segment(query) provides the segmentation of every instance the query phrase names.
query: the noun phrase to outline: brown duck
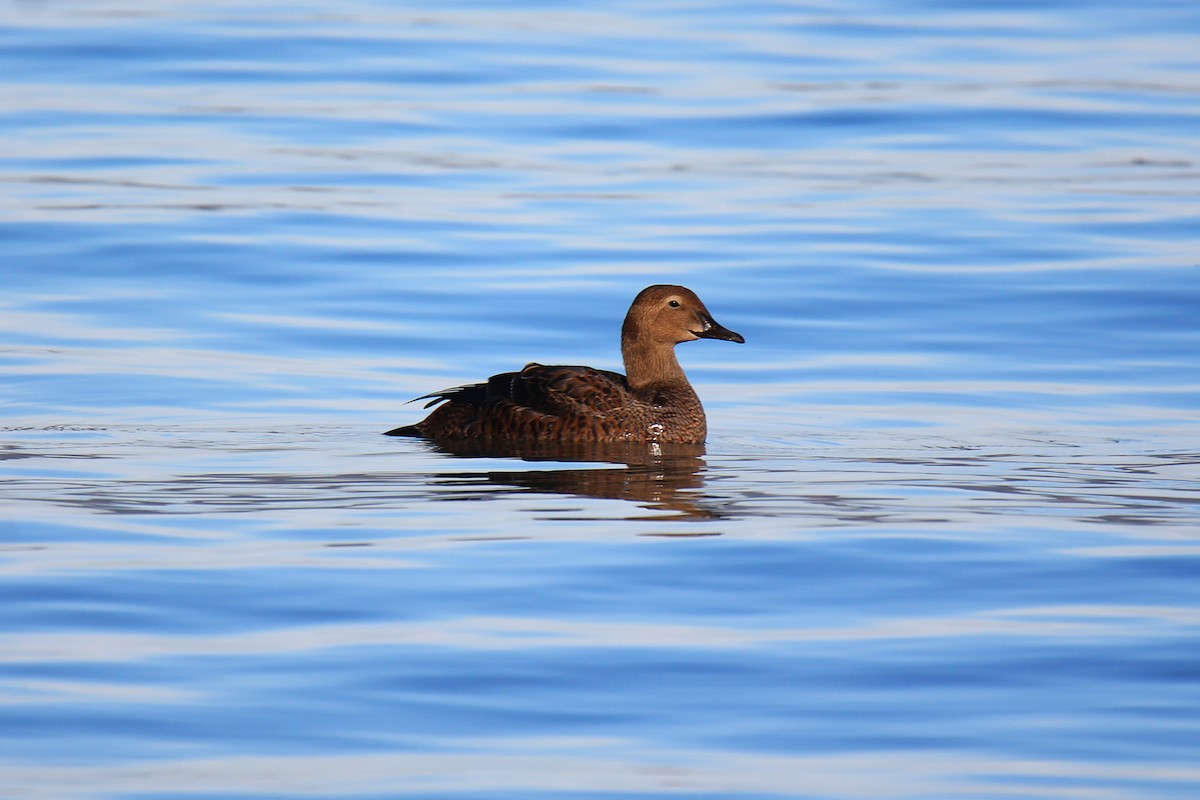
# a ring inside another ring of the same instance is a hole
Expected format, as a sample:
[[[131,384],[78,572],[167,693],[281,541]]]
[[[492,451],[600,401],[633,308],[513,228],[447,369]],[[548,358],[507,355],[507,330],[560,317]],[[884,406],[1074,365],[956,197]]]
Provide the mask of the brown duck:
[[[416,399],[431,399],[426,408],[441,404],[422,422],[389,430],[386,434],[434,439],[560,442],[628,442],[703,443],[707,430],[703,406],[676,360],[675,344],[705,337],[743,343],[744,337],[718,324],[695,293],[679,285],[653,285],[638,293],[622,325],[621,346],[626,375],[584,366],[547,366],[531,362],[518,372],[498,374],[481,383],[441,390]]]

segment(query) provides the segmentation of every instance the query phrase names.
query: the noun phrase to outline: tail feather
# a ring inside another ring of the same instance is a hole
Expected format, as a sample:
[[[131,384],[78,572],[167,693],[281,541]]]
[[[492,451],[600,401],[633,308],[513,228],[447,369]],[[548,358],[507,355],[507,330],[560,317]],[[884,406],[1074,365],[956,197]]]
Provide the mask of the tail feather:
[[[384,435],[393,436],[422,437],[423,435],[416,425],[405,425],[385,432]]]
[[[458,386],[437,391],[413,399],[407,402],[416,402],[427,400],[423,407],[428,409],[441,403],[451,401],[478,408],[488,401],[489,383],[478,383]],[[416,437],[421,438],[426,437],[426,433],[421,430],[418,424],[412,425],[405,425],[388,431],[383,435]]]

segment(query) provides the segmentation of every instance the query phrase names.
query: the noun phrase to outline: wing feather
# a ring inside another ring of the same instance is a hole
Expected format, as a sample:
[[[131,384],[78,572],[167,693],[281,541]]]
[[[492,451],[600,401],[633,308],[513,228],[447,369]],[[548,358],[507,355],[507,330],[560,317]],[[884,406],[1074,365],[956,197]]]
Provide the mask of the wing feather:
[[[512,404],[539,414],[556,416],[601,415],[618,408],[628,401],[628,389],[624,376],[618,373],[584,366],[547,366],[531,362],[519,372],[502,373],[491,377],[485,382],[452,387],[415,398],[413,402],[427,400],[426,409],[446,401],[470,406],[481,411],[499,404]]]

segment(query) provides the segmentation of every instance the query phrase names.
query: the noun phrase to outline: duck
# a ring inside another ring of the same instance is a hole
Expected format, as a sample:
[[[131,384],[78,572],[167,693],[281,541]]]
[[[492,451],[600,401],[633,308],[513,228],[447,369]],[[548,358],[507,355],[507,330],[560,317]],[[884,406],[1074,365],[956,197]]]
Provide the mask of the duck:
[[[652,443],[703,444],[708,436],[704,408],[676,358],[675,345],[704,338],[744,343],[744,336],[717,323],[695,292],[680,285],[659,284],[645,287],[634,299],[621,327],[621,350],[625,374],[586,366],[545,365],[531,361],[518,371],[496,374],[483,382],[453,387],[415,398],[434,410],[422,421],[388,430],[385,435],[415,437],[438,441],[604,443]]]

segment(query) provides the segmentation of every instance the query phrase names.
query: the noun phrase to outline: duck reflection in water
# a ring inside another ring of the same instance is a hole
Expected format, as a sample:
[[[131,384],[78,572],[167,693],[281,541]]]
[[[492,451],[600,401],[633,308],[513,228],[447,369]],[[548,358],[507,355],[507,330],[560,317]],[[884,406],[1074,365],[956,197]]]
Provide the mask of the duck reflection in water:
[[[466,486],[477,485],[482,478],[489,485],[516,487],[534,492],[631,501],[649,510],[676,512],[669,518],[712,519],[722,516],[714,504],[705,503],[702,493],[705,449],[703,444],[485,442],[441,439],[428,442],[436,451],[459,458],[514,458],[531,462],[579,463],[593,465],[557,469],[495,470],[482,474],[475,472],[440,472],[437,477],[438,481],[460,483]],[[601,464],[623,465],[619,468],[606,467]]]

